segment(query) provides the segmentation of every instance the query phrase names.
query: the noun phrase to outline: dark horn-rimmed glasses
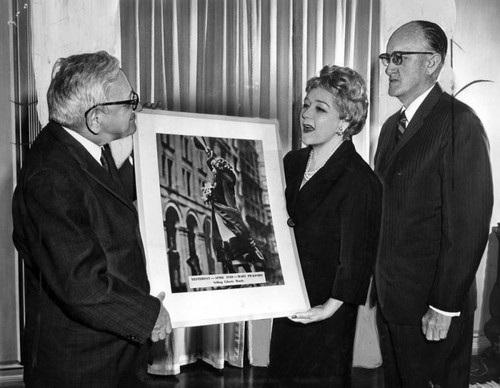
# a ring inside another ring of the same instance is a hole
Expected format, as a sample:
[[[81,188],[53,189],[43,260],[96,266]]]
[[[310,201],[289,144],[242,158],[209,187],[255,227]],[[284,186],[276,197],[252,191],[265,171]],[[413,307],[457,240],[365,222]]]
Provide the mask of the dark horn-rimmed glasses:
[[[132,99],[117,101],[100,103],[93,106],[86,111],[84,115],[87,127],[90,130],[88,123],[87,118],[88,113],[94,109],[100,106],[121,105],[130,105],[133,111],[137,111],[136,110],[140,102],[140,100],[138,94],[134,91],[132,91],[131,94]]]
[[[429,54],[436,54],[433,52],[427,52],[407,51],[395,51],[390,54],[386,53],[379,54],[379,58],[384,66],[387,67],[390,63],[391,62],[396,65],[401,65],[404,59],[405,54],[406,55]]]

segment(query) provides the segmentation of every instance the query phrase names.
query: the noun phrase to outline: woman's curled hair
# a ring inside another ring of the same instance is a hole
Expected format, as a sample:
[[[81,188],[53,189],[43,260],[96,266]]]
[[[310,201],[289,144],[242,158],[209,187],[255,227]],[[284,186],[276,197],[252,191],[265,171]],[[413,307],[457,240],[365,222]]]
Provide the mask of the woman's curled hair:
[[[368,101],[366,84],[362,76],[354,70],[348,67],[344,67],[333,65],[327,65],[323,67],[318,76],[313,77],[308,80],[306,86],[306,93],[315,88],[321,88],[332,93],[340,113],[340,119],[345,120],[348,124],[344,134],[345,137],[349,138],[361,131],[365,123],[369,105]]]

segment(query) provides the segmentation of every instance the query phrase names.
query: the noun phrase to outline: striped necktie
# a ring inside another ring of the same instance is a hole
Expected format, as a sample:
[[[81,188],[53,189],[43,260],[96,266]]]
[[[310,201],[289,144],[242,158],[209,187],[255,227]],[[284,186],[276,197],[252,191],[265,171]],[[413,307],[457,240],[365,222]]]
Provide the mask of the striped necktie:
[[[402,136],[404,133],[405,132],[408,121],[405,114],[405,111],[402,111],[399,117],[397,130],[396,135],[396,141],[399,141]]]
[[[106,153],[106,151],[103,146],[102,148],[101,146],[101,154],[100,161],[103,168],[109,173],[110,173],[110,168],[108,160],[105,153]]]

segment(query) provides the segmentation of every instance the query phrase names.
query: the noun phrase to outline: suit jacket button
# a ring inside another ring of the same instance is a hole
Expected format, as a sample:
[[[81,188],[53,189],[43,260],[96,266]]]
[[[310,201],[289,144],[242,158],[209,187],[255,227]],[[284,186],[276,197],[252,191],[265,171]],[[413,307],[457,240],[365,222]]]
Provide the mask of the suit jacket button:
[[[290,227],[294,227],[295,225],[295,223],[292,218],[289,218],[287,221],[287,225]]]

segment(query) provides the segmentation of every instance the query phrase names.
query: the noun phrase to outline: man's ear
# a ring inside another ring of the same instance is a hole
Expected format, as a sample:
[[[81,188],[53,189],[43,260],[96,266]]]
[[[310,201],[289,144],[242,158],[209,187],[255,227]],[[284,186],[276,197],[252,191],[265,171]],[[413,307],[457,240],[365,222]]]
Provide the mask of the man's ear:
[[[440,69],[440,66],[442,62],[441,54],[435,53],[429,58],[427,68],[426,70],[429,75],[433,74]]]
[[[101,116],[102,113],[98,107],[95,107],[97,108],[93,108],[90,112],[89,111],[86,117],[86,122],[88,130],[95,135],[98,135],[100,132],[100,121],[102,117]]]

